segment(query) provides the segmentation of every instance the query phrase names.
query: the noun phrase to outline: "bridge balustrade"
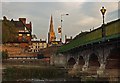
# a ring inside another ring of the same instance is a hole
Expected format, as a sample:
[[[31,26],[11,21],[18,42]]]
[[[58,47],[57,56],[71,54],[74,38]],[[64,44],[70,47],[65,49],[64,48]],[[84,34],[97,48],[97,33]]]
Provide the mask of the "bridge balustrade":
[[[85,45],[94,43],[102,41],[102,28],[105,28],[105,33],[106,39],[110,39],[120,37],[120,26],[119,28],[120,24],[120,19],[117,20],[112,22],[111,22],[105,25],[104,27],[102,26],[84,35],[74,40],[73,40],[69,43],[60,47],[58,50],[58,53],[62,52],[66,52],[77,47],[79,47]]]
[[[105,29],[106,33],[105,34],[108,39],[115,38],[113,37],[118,37],[120,34],[120,26],[119,28],[120,24],[120,21],[117,22],[113,24],[110,24],[105,27],[106,31]]]

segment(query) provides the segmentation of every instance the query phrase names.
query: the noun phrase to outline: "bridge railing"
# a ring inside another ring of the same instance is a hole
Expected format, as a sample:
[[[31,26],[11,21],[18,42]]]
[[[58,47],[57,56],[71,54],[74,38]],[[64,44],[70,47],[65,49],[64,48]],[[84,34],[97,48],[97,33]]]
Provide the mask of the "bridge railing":
[[[103,27],[102,26],[84,35],[76,39],[65,45],[61,46],[58,50],[58,52],[65,52],[71,49],[84,45],[91,43],[99,42],[102,41],[102,28],[105,28],[105,33],[106,39],[110,39],[120,37],[120,26],[119,28],[120,24],[120,19],[117,20],[112,22],[111,22],[107,24]]]
[[[116,38],[114,37],[119,37],[120,33],[120,21],[117,21],[117,22],[109,24],[110,25],[106,25],[105,29],[106,33],[105,34],[107,38],[107,39]]]
[[[94,41],[93,40],[97,42],[98,41],[102,38],[102,32],[101,34],[102,30],[101,28],[98,29],[91,32],[89,32],[89,33],[84,35],[79,38],[72,41],[68,44],[64,45],[63,46],[59,48],[59,52],[63,52],[74,48],[80,46],[87,44],[90,42]]]

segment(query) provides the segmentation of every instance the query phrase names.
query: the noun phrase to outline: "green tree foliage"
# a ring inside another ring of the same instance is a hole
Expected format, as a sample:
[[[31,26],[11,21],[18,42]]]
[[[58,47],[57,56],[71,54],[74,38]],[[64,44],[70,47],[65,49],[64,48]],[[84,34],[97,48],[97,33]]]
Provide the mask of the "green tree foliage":
[[[17,29],[14,24],[10,21],[6,20],[3,20],[2,23],[2,43],[15,42],[17,39]]]
[[[4,51],[2,51],[2,59],[7,59],[8,57],[8,51],[6,50]]]

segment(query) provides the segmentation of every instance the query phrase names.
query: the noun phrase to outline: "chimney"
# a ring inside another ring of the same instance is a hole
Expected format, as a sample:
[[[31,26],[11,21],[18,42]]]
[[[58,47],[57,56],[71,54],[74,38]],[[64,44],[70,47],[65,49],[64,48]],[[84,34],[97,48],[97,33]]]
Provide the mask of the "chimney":
[[[91,33],[91,28],[90,31]]]
[[[12,22],[15,20],[11,19]]]
[[[62,39],[60,37],[60,42],[62,42]]]
[[[30,22],[30,28],[32,25],[31,20]]]
[[[3,16],[3,20],[7,20],[6,16]]]
[[[42,41],[42,39],[39,40]]]
[[[26,18],[19,18],[19,21],[22,21],[25,25],[26,23]]]
[[[72,36],[69,38],[72,39]]]
[[[31,20],[29,24],[30,24],[30,31],[32,31],[32,25]]]

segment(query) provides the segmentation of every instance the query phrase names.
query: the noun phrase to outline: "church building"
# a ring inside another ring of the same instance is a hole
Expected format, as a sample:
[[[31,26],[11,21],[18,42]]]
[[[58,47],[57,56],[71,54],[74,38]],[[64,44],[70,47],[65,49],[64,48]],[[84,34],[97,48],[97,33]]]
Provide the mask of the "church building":
[[[56,41],[56,36],[55,35],[53,23],[53,18],[51,14],[50,22],[50,26],[48,34],[48,46],[56,46],[57,45],[58,46],[61,42],[60,41]]]

